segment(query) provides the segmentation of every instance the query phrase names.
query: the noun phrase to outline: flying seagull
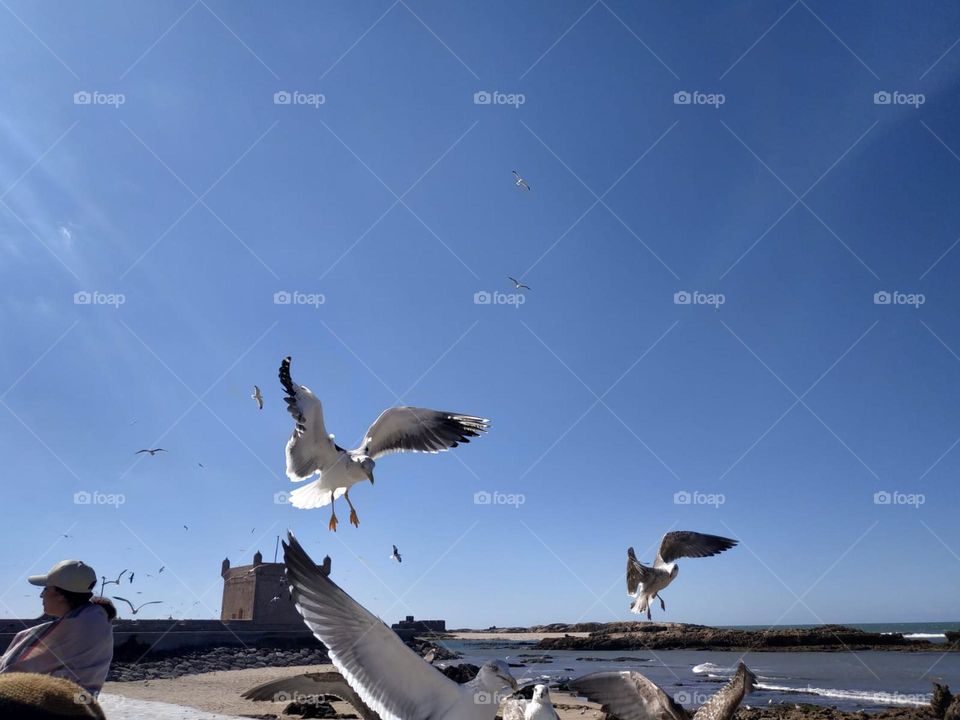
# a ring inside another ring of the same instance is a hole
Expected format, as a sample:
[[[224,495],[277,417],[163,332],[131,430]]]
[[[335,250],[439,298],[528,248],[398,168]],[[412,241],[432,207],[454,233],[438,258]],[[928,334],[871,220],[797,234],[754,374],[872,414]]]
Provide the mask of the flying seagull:
[[[289,411],[297,423],[286,447],[286,474],[291,481],[299,482],[319,473],[319,479],[290,493],[290,503],[298,508],[307,509],[331,505],[330,530],[335,531],[338,523],[334,506],[335,499],[345,496],[351,511],[350,522],[356,527],[360,522],[349,496],[349,489],[358,482],[368,480],[373,484],[375,460],[387,454],[410,451],[435,453],[447,450],[478,436],[489,428],[489,420],[479,417],[415,407],[396,407],[385,410],[367,430],[361,445],[353,450],[346,450],[335,443],[325,428],[321,402],[307,387],[294,383],[290,374],[291,357],[286,357],[282,363],[278,373]]]
[[[244,692],[242,698],[254,701],[284,701],[295,698],[301,701],[328,696],[332,696],[350,704],[363,720],[380,720],[379,716],[366,705],[338,672],[317,672],[302,674],[262,683]]]
[[[532,188],[520,175],[515,169],[512,172],[516,179],[515,184],[518,188],[529,192]]]
[[[260,388],[256,385],[254,385],[254,392],[250,397],[255,400],[260,410],[264,409],[263,408],[263,401],[262,394]]]
[[[534,688],[532,697],[530,701],[514,699],[509,700],[505,703],[503,713],[503,720],[560,720],[552,704],[547,686],[542,684],[537,684]]]
[[[120,585],[122,578],[128,571],[125,568],[118,576],[116,580],[107,580],[105,576],[101,576],[103,586],[110,584],[115,584]]]
[[[597,672],[571,681],[567,686],[576,693],[602,706],[602,711],[615,716],[621,720],[690,720],[687,711],[649,679],[635,671]],[[756,676],[741,662],[736,673],[729,683],[716,692],[711,698],[692,715],[692,720],[730,720],[745,695],[753,691]]]
[[[162,448],[157,448],[153,449],[143,449],[139,450],[134,454],[148,453],[152,456],[159,452],[166,452],[166,450]]]
[[[162,601],[151,601],[140,605],[135,607],[132,602],[122,597],[116,596],[112,596],[114,600],[119,600],[125,602],[130,607],[132,614],[136,615],[142,608],[148,605],[155,604],[162,604]]]
[[[505,662],[498,660],[485,663],[473,680],[461,686],[431,666],[403,643],[397,635],[326,576],[307,554],[291,532],[288,537],[283,544],[286,573],[297,609],[312,632],[327,648],[331,662],[365,703],[384,720],[494,720],[499,704],[498,693],[506,687],[517,690],[517,684]]]
[[[396,545],[392,545],[393,551],[390,557],[390,559],[396,560],[398,563],[402,563],[402,558],[400,554]]]
[[[679,568],[674,561],[681,557],[697,558],[714,556],[737,545],[738,541],[723,537],[689,531],[673,531],[665,534],[662,538],[657,556],[652,567],[646,566],[638,561],[632,547],[628,548],[627,575],[628,594],[635,598],[630,611],[639,615],[646,611],[647,618],[651,620],[650,603],[655,598],[660,600],[661,608],[665,611],[665,603],[658,593],[667,587],[677,576]]]
[[[531,289],[528,285],[524,284],[511,276],[507,276],[514,284],[516,290],[525,289],[529,290]]]

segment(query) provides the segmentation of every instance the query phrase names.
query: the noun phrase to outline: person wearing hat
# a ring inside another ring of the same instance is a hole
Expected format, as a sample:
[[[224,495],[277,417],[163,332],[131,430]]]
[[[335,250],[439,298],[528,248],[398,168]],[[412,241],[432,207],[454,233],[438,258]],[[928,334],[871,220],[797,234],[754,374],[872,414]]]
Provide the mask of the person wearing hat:
[[[44,588],[41,592],[44,614],[55,618],[18,633],[0,659],[0,673],[36,673],[65,678],[78,684],[88,692],[97,694],[106,680],[113,654],[113,632],[111,623],[117,613],[111,602],[103,598],[93,598],[92,592],[98,578],[91,567],[79,560],[65,560],[55,565],[47,574],[29,577],[27,582]]]

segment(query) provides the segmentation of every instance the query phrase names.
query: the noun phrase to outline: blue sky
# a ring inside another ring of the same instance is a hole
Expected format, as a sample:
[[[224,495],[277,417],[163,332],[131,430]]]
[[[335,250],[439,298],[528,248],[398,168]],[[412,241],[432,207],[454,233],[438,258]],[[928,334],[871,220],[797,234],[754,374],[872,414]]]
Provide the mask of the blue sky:
[[[135,598],[164,601],[145,617],[218,615],[222,557],[238,565],[260,549],[271,559],[276,535],[290,527],[316,556],[333,555],[334,576],[353,596],[389,621],[407,614],[446,618],[452,627],[630,619],[622,574],[627,545],[649,561],[663,532],[687,528],[736,537],[742,545],[716,559],[683,561],[662,619],[710,624],[955,620],[960,557],[955,481],[960,468],[960,328],[958,324],[960,133],[957,129],[960,8],[938,4],[793,2],[638,4],[618,0],[455,4],[417,0],[268,4],[197,0],[132,8],[123,3],[28,3],[17,0],[0,9],[0,54],[9,79],[0,90],[0,425],[6,511],[0,531],[0,616],[34,616],[40,601],[23,579],[65,557],[82,557],[105,575],[136,569]],[[353,491],[362,526],[327,532],[327,510],[304,512],[273,500],[289,488],[282,451],[291,428],[275,373],[285,355],[293,355],[294,377],[322,397],[329,430],[350,445],[385,406],[404,403],[480,414],[494,421],[490,435],[444,456],[391,456],[378,463],[376,484]],[[522,495],[522,504],[476,504],[478,492]],[[519,305],[507,274],[531,285]],[[256,382],[267,404],[260,413],[249,396]],[[277,292],[317,301],[277,305]],[[530,181],[531,193],[513,186],[513,168]],[[134,457],[135,450],[157,445],[169,453]],[[393,542],[403,551],[402,566],[387,560]]]

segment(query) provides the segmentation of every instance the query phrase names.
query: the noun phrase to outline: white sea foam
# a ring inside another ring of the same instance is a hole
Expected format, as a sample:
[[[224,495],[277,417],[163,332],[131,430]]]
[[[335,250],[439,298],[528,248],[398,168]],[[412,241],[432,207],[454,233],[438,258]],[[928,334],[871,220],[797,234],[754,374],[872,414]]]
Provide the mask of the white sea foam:
[[[132,699],[123,696],[106,693],[102,693],[99,697],[99,702],[109,720],[243,720],[234,716],[205,712],[193,708],[167,703]]]
[[[911,694],[895,692],[850,690],[811,687],[795,687],[758,683],[756,687],[762,690],[783,692],[789,694],[811,695],[839,699],[864,705],[884,705],[913,706],[917,707],[929,704],[931,695],[925,693]]]

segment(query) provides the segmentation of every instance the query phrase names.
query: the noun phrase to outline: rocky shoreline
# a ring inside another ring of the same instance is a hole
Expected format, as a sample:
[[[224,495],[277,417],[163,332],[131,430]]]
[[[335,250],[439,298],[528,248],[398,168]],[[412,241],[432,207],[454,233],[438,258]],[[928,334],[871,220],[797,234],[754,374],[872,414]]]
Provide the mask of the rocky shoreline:
[[[923,651],[943,652],[960,650],[960,639],[939,643],[907,638],[900,634],[880,634],[837,625],[827,625],[810,628],[754,630],[723,629],[691,624],[638,622],[619,622],[604,624],[591,623],[566,626],[559,625],[541,626],[540,632],[589,633],[578,636],[566,634],[560,637],[542,638],[537,645],[538,650],[597,650],[632,651],[646,649],[661,650],[812,651],[871,650]]]

